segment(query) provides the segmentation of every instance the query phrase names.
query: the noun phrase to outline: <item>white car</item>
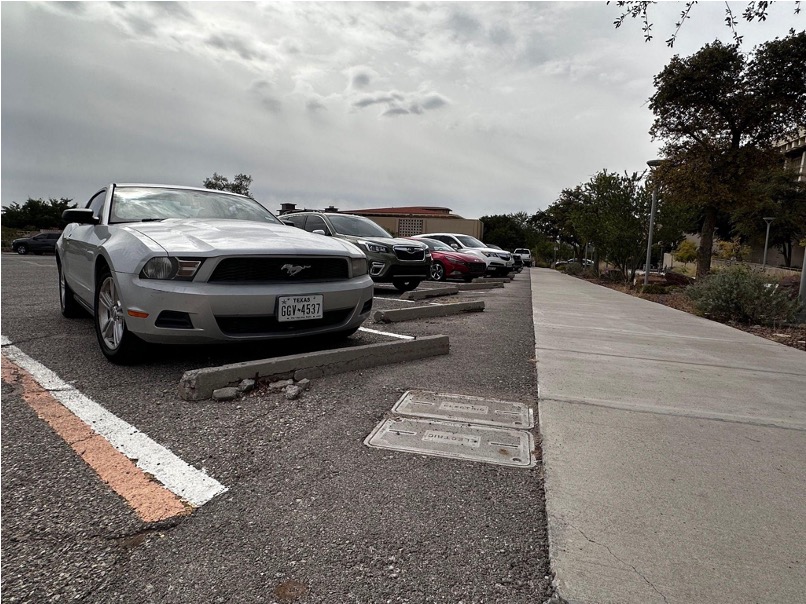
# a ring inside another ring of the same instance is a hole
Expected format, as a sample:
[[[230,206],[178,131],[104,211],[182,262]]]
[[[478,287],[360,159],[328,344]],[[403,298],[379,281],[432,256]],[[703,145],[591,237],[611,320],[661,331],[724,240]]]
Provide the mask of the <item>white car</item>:
[[[75,317],[86,311],[93,315],[98,342],[105,357],[118,364],[139,360],[142,342],[165,343],[209,343],[283,339],[306,335],[348,336],[358,329],[371,311],[373,288],[364,253],[349,242],[308,233],[284,224],[252,198],[226,192],[166,185],[111,184],[94,195],[83,209],[67,209],[62,216],[68,224],[56,246],[61,312],[66,317]]]
[[[413,238],[426,238],[441,241],[457,251],[474,255],[484,260],[487,265],[487,274],[498,275],[507,275],[514,264],[510,253],[499,249],[490,248],[474,237],[468,235],[455,233],[428,233],[414,236]]]
[[[516,248],[513,253],[520,256],[524,266],[531,267],[533,263],[533,259],[532,257],[531,250],[527,248]]]

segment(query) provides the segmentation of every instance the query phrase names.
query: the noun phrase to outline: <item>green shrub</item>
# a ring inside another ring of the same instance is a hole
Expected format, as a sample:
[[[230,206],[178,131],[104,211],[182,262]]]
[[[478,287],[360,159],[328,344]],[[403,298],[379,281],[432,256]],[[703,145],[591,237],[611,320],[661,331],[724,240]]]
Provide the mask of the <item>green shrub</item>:
[[[792,321],[799,310],[798,302],[789,298],[786,291],[778,288],[776,284],[768,284],[762,274],[741,265],[736,265],[709,275],[686,290],[698,312],[707,317],[720,321],[731,321],[767,325]]]
[[[667,294],[667,287],[663,285],[659,284],[649,284],[641,287],[641,294]]]
[[[576,276],[580,275],[583,271],[581,264],[575,262],[573,263],[568,263],[565,267],[565,271],[567,274]]]

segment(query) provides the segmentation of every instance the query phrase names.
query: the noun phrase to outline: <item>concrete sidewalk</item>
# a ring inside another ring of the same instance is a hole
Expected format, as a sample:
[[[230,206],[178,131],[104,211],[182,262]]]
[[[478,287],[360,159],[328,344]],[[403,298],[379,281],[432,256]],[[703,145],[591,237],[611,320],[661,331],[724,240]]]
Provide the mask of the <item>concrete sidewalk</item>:
[[[546,269],[531,269],[539,395],[539,420],[543,443],[551,558],[559,597],[571,604],[806,602],[806,353],[731,328]]]

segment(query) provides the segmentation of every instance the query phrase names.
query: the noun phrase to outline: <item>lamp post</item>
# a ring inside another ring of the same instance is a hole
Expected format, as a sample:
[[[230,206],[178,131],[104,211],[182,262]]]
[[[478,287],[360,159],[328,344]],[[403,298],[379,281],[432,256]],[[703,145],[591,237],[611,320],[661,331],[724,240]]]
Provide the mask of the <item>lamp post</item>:
[[[764,251],[762,271],[766,271],[767,255],[769,238],[770,228],[771,223],[776,218],[772,217],[763,217],[763,220],[767,223],[766,231],[766,235]]]
[[[649,224],[647,250],[645,266],[644,286],[647,286],[649,281],[649,271],[651,259],[651,253],[654,225],[657,203],[657,185],[653,182],[652,200],[651,207]],[[662,160],[656,159],[647,161],[647,165],[652,169],[662,164]]]

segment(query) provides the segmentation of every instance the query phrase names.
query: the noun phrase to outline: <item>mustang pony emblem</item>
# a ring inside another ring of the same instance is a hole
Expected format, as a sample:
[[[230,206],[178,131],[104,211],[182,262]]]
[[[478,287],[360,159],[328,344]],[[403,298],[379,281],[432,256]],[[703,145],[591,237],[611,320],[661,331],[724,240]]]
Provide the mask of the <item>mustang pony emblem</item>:
[[[298,265],[286,264],[281,267],[280,271],[285,271],[289,277],[292,277],[299,273],[305,269],[311,268],[311,265]]]

